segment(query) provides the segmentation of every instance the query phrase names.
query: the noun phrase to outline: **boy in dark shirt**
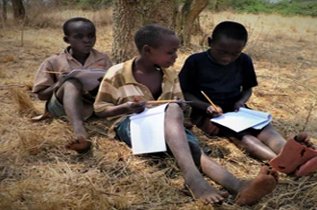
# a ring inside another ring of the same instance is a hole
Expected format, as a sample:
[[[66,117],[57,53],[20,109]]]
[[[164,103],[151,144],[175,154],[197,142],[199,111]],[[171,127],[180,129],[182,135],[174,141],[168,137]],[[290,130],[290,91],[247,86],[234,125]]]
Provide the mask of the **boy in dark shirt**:
[[[241,107],[245,107],[245,105],[252,93],[252,88],[257,85],[257,81],[252,61],[250,57],[242,51],[247,42],[248,36],[247,32],[244,26],[239,23],[228,21],[224,21],[216,26],[211,37],[207,38],[210,47],[207,51],[191,55],[186,61],[179,75],[180,83],[185,99],[198,102],[193,104],[191,118],[194,124],[209,135],[214,135],[236,137],[231,139],[237,146],[243,148],[252,155],[262,160],[270,160],[275,157],[281,150],[286,142],[282,136],[270,124],[260,130],[248,129],[239,133],[236,133],[224,127],[213,124],[209,119],[222,113],[236,111]],[[213,102],[220,107],[216,111],[207,101],[201,93],[203,90]]]

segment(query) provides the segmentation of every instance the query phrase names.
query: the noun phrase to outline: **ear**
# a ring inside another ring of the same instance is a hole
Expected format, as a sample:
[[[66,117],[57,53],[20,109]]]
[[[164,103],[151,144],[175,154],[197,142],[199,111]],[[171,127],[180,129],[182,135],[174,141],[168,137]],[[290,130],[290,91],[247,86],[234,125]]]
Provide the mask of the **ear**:
[[[148,45],[144,45],[142,49],[142,52],[146,54],[151,53],[151,47]]]
[[[67,36],[64,36],[63,38],[64,42],[69,43],[69,40]]]

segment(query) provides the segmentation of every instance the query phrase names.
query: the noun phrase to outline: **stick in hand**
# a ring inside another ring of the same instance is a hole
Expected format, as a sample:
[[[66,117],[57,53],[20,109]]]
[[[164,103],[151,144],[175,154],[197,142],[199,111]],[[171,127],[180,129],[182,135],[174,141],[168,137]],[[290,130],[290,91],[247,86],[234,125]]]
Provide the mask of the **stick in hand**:
[[[154,101],[156,100],[150,101],[152,100],[146,102],[146,104],[152,105],[157,104],[172,103],[191,103],[191,101],[175,100],[158,100]]]

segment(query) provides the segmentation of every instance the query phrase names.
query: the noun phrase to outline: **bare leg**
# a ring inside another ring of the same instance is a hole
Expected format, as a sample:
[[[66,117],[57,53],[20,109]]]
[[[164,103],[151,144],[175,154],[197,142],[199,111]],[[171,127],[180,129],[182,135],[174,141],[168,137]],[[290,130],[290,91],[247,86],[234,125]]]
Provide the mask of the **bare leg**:
[[[59,99],[62,98],[63,106],[66,114],[74,130],[75,136],[75,140],[66,146],[66,148],[74,150],[80,153],[87,152],[90,148],[91,142],[87,141],[88,135],[84,126],[83,112],[87,112],[92,111],[93,107],[88,107],[84,106],[82,99],[82,85],[76,80],[67,80],[57,92],[57,96]]]
[[[278,180],[278,176],[277,172],[266,166],[262,167],[258,175],[255,179],[249,181],[245,181],[238,179],[224,168],[214,161],[210,159],[210,158],[203,154],[201,157],[201,165],[203,172],[213,180],[227,189],[231,193],[237,195],[236,202],[239,205],[251,205],[257,202],[264,196],[272,192],[275,188]]]
[[[241,188],[236,198],[236,203],[241,206],[244,205],[252,205],[256,203],[264,196],[272,192],[275,188],[278,182],[278,173],[267,166],[263,166],[260,170],[260,171],[256,178],[246,183],[244,187]]]
[[[236,178],[236,177],[215,161],[211,159],[206,155],[202,152],[201,159],[201,168],[204,174],[205,174],[214,181],[221,185],[225,188],[231,193],[233,194],[237,194],[243,185],[243,181],[240,180]]]
[[[233,143],[240,148],[244,149],[251,155],[261,160],[270,160],[275,157],[276,157],[277,154],[270,148],[259,140],[259,139],[251,135],[245,135],[241,140],[230,138]]]
[[[199,199],[206,203],[215,203],[220,202],[224,199],[219,192],[209,185],[209,184],[203,177],[195,165],[189,147],[184,130],[183,123],[183,116],[182,112],[180,108],[177,104],[169,104],[169,105],[166,111],[165,120],[165,135],[167,143],[175,158],[183,174],[186,184],[190,189],[193,194],[194,198]]]
[[[211,122],[209,117],[203,117],[200,122],[196,123],[197,127],[202,130],[206,135],[207,133],[207,136],[214,136],[218,134],[220,129],[219,129],[217,125],[216,125]]]
[[[183,115],[178,105],[174,104],[170,104],[166,111],[165,126],[165,134],[167,143],[173,154],[184,176],[185,182],[193,193],[195,198],[198,198],[202,200],[206,203],[213,203],[220,202],[224,199],[222,195],[208,184],[201,175],[196,167],[192,158],[184,130],[183,123]],[[277,172],[272,174],[271,169],[261,170],[258,176],[253,181],[245,181],[239,180],[215,162],[204,155],[201,156],[201,165],[205,173],[211,178],[225,187],[230,191],[234,193],[238,193],[239,198],[237,201],[239,205],[248,205],[258,201],[260,198],[269,193],[275,188],[277,176]]]
[[[261,133],[257,136],[257,138],[271,149],[275,154],[279,154],[282,149],[286,143],[286,140],[275,130],[271,124],[269,124],[269,125],[265,127]]]
[[[276,157],[286,143],[285,139],[273,128],[271,124],[270,124],[256,137],[249,135],[245,135],[240,141],[234,138],[230,138],[236,146],[245,150],[253,156],[261,160],[270,160]],[[219,128],[211,122],[208,118],[204,118],[198,124],[196,121],[197,127],[198,127],[207,134],[212,136],[213,135],[217,135],[219,132]]]

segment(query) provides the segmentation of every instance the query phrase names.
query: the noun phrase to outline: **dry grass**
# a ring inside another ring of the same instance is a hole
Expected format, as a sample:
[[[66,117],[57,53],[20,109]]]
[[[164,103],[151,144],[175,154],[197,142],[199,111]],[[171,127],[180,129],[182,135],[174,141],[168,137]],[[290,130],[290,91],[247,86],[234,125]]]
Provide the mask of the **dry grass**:
[[[35,123],[30,122],[30,116],[43,109],[44,104],[35,98],[30,91],[36,69],[46,57],[65,48],[60,27],[64,20],[72,16],[82,15],[97,21],[98,37],[96,48],[102,51],[110,52],[111,46],[111,22],[105,22],[101,20],[110,20],[110,11],[93,12],[68,10],[52,13],[41,13],[39,17],[34,18],[31,27],[26,27],[24,33],[24,46],[21,47],[21,33],[19,28],[6,26],[6,30],[0,30],[0,173],[0,209],[46,209],[191,209],[281,209],[285,210],[316,209],[317,203],[317,175],[298,179],[282,175],[278,188],[255,206],[241,208],[231,204],[232,198],[221,206],[205,206],[201,203],[193,201],[191,197],[185,195],[183,188],[183,180],[173,159],[168,157],[161,160],[157,157],[143,157],[133,156],[128,148],[123,144],[108,138],[102,121],[91,121],[86,124],[94,146],[92,153],[80,156],[63,148],[66,142],[72,138],[71,128],[66,121],[53,119]],[[317,86],[316,33],[316,18],[291,17],[287,18],[271,15],[241,15],[230,13],[211,14],[207,12],[202,15],[201,22],[205,31],[211,31],[212,26],[225,19],[237,20],[245,24],[250,32],[250,40],[246,50],[254,57],[259,83],[250,102],[252,107],[273,113],[274,125],[285,136],[290,136],[304,129],[312,135],[312,142],[317,143],[317,123],[316,102]],[[255,176],[261,163],[249,157],[226,140],[221,138],[210,141],[198,131],[194,130],[199,136],[203,144],[213,149],[211,156],[239,177],[247,179]],[[181,51],[175,67],[179,69],[189,53],[205,48],[197,44],[194,48]],[[35,22],[46,23],[47,28],[33,28],[41,26]],[[200,37],[194,37],[193,43],[199,43]]]

